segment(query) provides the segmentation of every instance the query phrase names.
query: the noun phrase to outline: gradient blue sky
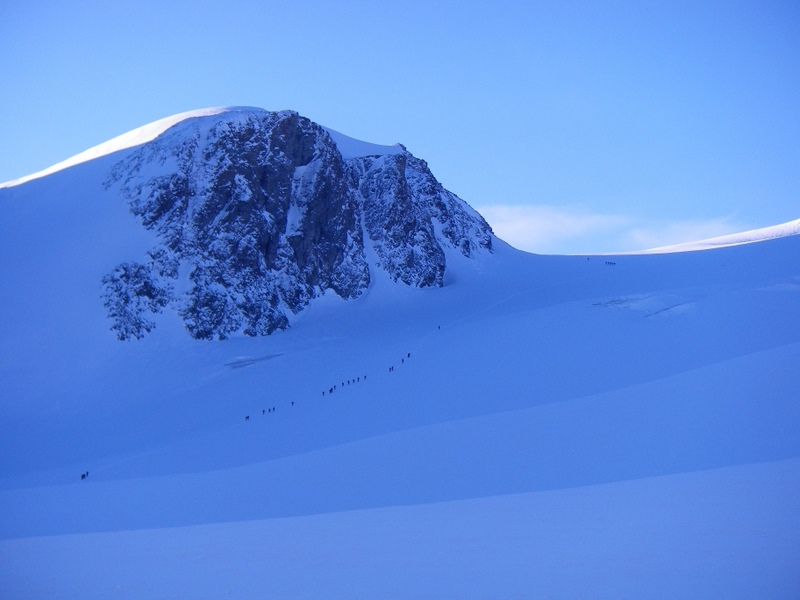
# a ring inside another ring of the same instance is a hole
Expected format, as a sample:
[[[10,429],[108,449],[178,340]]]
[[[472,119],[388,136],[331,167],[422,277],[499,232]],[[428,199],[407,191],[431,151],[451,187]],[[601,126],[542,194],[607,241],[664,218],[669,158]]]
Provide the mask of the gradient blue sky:
[[[421,1],[280,2],[239,0],[196,2],[11,0],[0,4],[0,182],[27,175],[140,125],[186,110],[219,105],[252,105],[272,110],[288,108],[350,136],[377,143],[403,142],[412,153],[426,160],[442,183],[484,214],[500,236],[524,249],[548,253],[634,250],[785,222],[800,217],[800,2],[738,1],[479,2]]]

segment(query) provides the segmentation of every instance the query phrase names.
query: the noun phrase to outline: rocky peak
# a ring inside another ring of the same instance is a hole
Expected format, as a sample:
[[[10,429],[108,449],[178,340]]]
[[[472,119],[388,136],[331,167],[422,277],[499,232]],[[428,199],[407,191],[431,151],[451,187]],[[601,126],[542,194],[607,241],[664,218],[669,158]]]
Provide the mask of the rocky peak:
[[[421,287],[441,286],[446,268],[446,248],[454,248],[466,259],[479,250],[492,251],[492,230],[481,217],[437,182],[425,163],[399,146],[393,153],[344,157],[329,131],[292,111],[275,112],[247,109],[184,120],[123,158],[113,169],[105,186],[121,194],[144,227],[156,232],[158,241],[144,262],[124,262],[104,278],[104,299],[119,339],[140,338],[153,328],[152,313],[171,308],[179,313],[194,338],[221,339],[240,331],[248,335],[263,335],[288,326],[288,314],[296,314],[328,289],[346,299],[355,299],[368,288],[373,277],[380,276],[366,261],[366,247],[373,249],[380,263],[372,266],[402,284]]]

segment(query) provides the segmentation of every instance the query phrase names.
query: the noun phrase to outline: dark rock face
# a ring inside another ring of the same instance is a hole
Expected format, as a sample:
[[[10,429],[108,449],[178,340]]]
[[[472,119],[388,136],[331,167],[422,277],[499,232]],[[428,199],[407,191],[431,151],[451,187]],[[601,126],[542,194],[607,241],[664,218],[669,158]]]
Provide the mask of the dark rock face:
[[[376,157],[364,157],[352,160],[357,179],[356,183],[361,197],[366,231],[381,261],[381,265],[395,281],[418,287],[441,286],[446,266],[443,244],[456,248],[467,258],[479,248],[491,250],[491,229],[477,213],[470,213],[465,203],[443,188],[430,171],[425,162],[405,153]]]
[[[155,326],[146,315],[160,312],[168,303],[171,290],[160,287],[153,279],[151,269],[138,263],[123,263],[103,278],[105,305],[114,324],[111,329],[116,331],[118,339],[122,340],[131,338],[140,339]]]
[[[192,336],[203,339],[224,338],[235,332],[261,336],[288,326],[288,315],[299,312],[328,288],[344,299],[355,299],[370,286],[371,274],[365,255],[365,244],[372,244],[382,268],[395,281],[418,287],[441,286],[446,266],[443,245],[455,248],[467,257],[480,248],[491,250],[491,230],[483,219],[437,182],[424,162],[406,152],[345,160],[327,131],[293,112],[247,110],[185,120],[116,164],[106,185],[118,188],[143,226],[155,232],[158,241],[150,251],[147,264],[126,263],[104,278],[104,298],[119,339],[140,338],[154,327],[148,315],[169,306],[178,312]]]

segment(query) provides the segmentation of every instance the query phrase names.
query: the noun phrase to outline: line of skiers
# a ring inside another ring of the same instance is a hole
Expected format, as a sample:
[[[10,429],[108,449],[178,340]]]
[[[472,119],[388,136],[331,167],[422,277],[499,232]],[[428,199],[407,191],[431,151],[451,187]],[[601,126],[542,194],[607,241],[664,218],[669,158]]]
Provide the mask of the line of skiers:
[[[347,380],[340,383],[343,388],[344,386],[361,382],[362,377],[356,377],[355,379]],[[262,415],[266,415],[268,412],[271,413],[276,411],[276,407],[272,407],[267,409],[262,409]],[[337,385],[335,384],[327,390],[328,395],[332,394],[337,389]],[[89,475],[88,470],[80,475],[80,479],[83,480],[87,479]],[[404,364],[406,359],[410,359],[412,353],[408,352],[405,358],[401,358],[401,364]],[[244,422],[249,422],[250,418],[250,415],[244,415]],[[394,366],[389,367],[389,372],[394,372]],[[326,390],[322,390],[322,396],[326,396]],[[367,375],[363,375],[363,380],[367,380]],[[294,401],[292,401],[290,405],[294,406]],[[436,327],[440,330],[440,325]]]
[[[357,377],[351,380],[341,381],[341,387],[346,387],[344,386],[357,383],[362,380],[362,377]],[[330,395],[339,388],[335,383],[334,385],[327,390],[327,394]],[[322,396],[326,396],[326,390],[322,390]],[[364,374],[363,378],[365,381],[368,377]]]
[[[362,377],[361,376],[341,382],[341,386],[342,388],[349,385],[361,382],[363,378],[366,382],[367,374]],[[331,395],[339,388],[339,384],[335,384],[326,390],[322,389],[322,396]],[[275,412],[276,408],[273,407],[268,409],[262,409],[262,415],[264,415],[268,412]],[[411,354],[409,351],[406,356],[401,359],[401,364],[404,364],[406,359],[411,359]],[[244,416],[245,422],[249,422],[250,418],[249,414]],[[395,366],[389,366],[389,373],[394,372]],[[292,401],[290,405],[294,406],[294,401]],[[441,329],[439,325],[437,329]],[[87,472],[85,476],[89,476]]]
[[[266,415],[268,413],[272,413],[276,411],[276,407],[272,407],[267,409],[262,409],[262,415]],[[250,416],[249,415],[245,415],[244,419],[246,422],[250,420]],[[294,402],[292,402],[292,405],[294,405]]]

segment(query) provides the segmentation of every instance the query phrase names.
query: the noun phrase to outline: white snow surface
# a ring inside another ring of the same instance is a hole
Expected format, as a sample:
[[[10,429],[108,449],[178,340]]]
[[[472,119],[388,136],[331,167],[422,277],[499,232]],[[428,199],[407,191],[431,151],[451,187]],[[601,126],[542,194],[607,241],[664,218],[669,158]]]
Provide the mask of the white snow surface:
[[[345,159],[372,156],[381,156],[393,154],[402,154],[403,148],[400,144],[388,145],[380,145],[359,140],[350,137],[329,128],[323,127],[328,133],[336,144],[339,151]]]
[[[640,254],[668,253],[704,250],[762,241],[782,237],[800,234],[800,218],[786,223],[743,232],[716,237],[698,241],[660,247],[638,252]]]
[[[496,242],[494,251],[471,260],[451,251],[445,287],[420,291],[377,277],[366,295],[347,303],[330,292],[299,314],[289,330],[260,338],[239,337],[213,342],[193,340],[171,312],[157,316],[155,330],[139,342],[118,342],[102,305],[100,279],[123,260],[144,260],[152,239],[118,198],[101,186],[112,162],[101,158],[0,191],[0,586],[2,598],[797,598],[800,587],[800,312],[800,235],[695,252],[605,256],[535,256]]]
[[[175,125],[187,119],[215,115],[240,109],[240,107],[213,107],[185,112],[161,119],[130,131],[75,155],[41,171],[10,181],[0,184],[0,188],[16,186],[29,181],[43,177],[74,166],[89,161],[123,150],[135,147],[151,141]]]

